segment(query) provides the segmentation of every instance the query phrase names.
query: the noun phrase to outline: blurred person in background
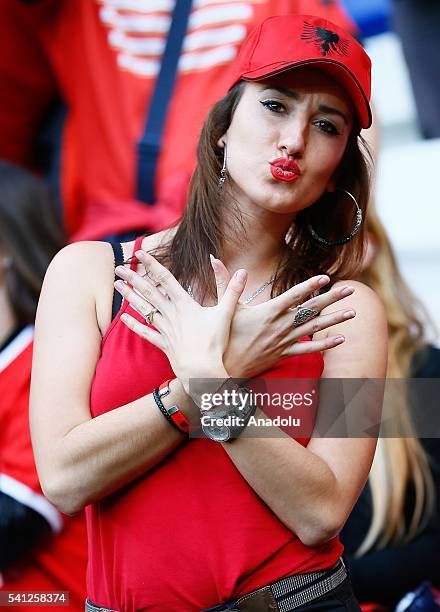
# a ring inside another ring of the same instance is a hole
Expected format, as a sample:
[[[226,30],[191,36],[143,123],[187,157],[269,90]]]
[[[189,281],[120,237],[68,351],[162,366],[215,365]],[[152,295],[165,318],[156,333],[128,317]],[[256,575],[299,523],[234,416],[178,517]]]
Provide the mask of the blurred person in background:
[[[62,516],[42,494],[35,467],[30,438],[28,409],[35,313],[45,271],[51,260],[65,244],[55,220],[52,202],[43,183],[21,168],[0,160],[0,585],[2,590],[13,591],[43,590],[48,591],[70,591],[70,605],[65,609],[75,611],[81,609],[85,591],[86,545],[85,523],[82,514],[74,519]],[[28,609],[17,604],[15,608]]]
[[[439,41],[440,15],[440,3],[436,0],[392,0],[392,17],[394,30],[400,37],[412,84],[421,132],[424,138],[440,138],[440,64]]]
[[[55,151],[51,175],[62,209],[64,227],[71,240],[112,238],[117,233],[121,240],[131,240],[136,233],[159,231],[179,218],[184,206],[188,183],[195,161],[195,151],[199,133],[208,110],[222,95],[240,44],[256,23],[271,15],[298,14],[319,15],[352,32],[357,29],[337,0],[192,0],[142,0],[36,0],[29,2],[18,0],[2,0],[0,12],[0,79],[3,87],[0,102],[0,156],[20,164],[33,165],[32,145],[44,119],[53,118],[52,100],[58,92],[67,107],[67,113],[56,126]]]
[[[417,412],[417,397],[396,384],[393,388],[392,400],[400,416],[401,438],[384,437],[379,439],[370,477],[341,534],[346,553],[350,556],[351,575],[355,592],[360,602],[375,602],[393,608],[407,592],[416,588],[427,580],[440,588],[440,442],[439,438],[417,439],[410,412]],[[427,342],[426,335],[428,317],[423,307],[410,290],[402,277],[389,239],[372,203],[369,203],[366,220],[368,247],[360,280],[372,288],[381,299],[388,317],[389,348],[387,377],[391,379],[420,378],[440,378],[440,350]]]

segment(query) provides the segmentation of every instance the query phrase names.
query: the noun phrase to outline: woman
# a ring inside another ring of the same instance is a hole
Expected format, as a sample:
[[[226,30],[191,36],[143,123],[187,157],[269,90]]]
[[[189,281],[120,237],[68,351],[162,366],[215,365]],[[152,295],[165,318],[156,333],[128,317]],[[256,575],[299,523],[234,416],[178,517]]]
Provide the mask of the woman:
[[[45,272],[51,260],[65,243],[55,218],[52,200],[42,182],[26,171],[10,163],[0,160],[0,587],[7,591],[70,591],[69,610],[77,610],[84,597],[87,547],[84,515],[73,518],[62,517],[55,507],[43,496],[36,472],[29,431],[29,398],[35,314]],[[16,610],[28,609],[26,603],[15,600]]]
[[[200,417],[190,382],[203,378],[219,382],[261,372],[288,378],[383,377],[386,366],[386,321],[378,298],[362,284],[348,281],[362,257],[363,233],[349,212],[345,189],[352,191],[362,212],[368,200],[367,167],[358,144],[359,129],[370,124],[369,94],[370,62],[364,51],[345,31],[316,17],[274,17],[263,22],[245,43],[236,64],[229,93],[211,110],[200,138],[198,164],[191,186],[186,211],[178,227],[122,246],[125,258],[133,256],[130,267],[117,266],[117,273],[125,282],[115,283],[126,302],[111,322],[113,259],[107,243],[73,244],[55,259],[47,276],[39,308],[32,397],[32,431],[42,485],[49,498],[66,512],[75,512],[87,504],[90,559],[88,609],[138,610],[263,609],[357,609],[341,556],[342,548],[337,537],[367,477],[376,445],[373,438],[342,439],[320,438],[298,442],[274,426],[264,438],[239,437],[229,444],[230,430],[206,426],[208,439],[187,439],[187,423]],[[222,267],[235,272],[227,286],[222,286]],[[320,296],[315,293],[329,284],[329,272],[334,286]],[[320,415],[331,398],[320,395]],[[210,252],[217,280],[217,292],[210,262]]]
[[[407,592],[416,588],[426,580],[440,587],[440,567],[438,561],[440,542],[440,446],[437,438],[418,439],[411,415],[424,408],[421,390],[425,381],[414,379],[414,393],[409,395],[405,386],[393,383],[394,393],[387,394],[392,414],[399,415],[400,436],[380,438],[367,486],[362,493],[341,535],[350,563],[354,591],[361,601],[376,602],[394,609],[398,602]],[[440,350],[427,342],[426,331],[429,318],[422,305],[414,296],[403,279],[387,234],[374,208],[370,203],[366,219],[368,247],[360,279],[378,294],[386,308],[389,332],[388,379],[440,378]]]

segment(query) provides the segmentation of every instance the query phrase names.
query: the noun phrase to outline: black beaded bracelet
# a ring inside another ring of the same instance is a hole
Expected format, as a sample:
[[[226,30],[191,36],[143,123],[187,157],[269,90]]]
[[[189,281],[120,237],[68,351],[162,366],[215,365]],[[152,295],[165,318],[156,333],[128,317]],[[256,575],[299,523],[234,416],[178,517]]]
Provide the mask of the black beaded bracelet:
[[[153,390],[153,397],[155,401],[157,406],[160,410],[169,423],[181,433],[182,433],[182,430],[178,427],[169,414],[167,410],[161,400],[159,393],[159,389],[158,387]]]

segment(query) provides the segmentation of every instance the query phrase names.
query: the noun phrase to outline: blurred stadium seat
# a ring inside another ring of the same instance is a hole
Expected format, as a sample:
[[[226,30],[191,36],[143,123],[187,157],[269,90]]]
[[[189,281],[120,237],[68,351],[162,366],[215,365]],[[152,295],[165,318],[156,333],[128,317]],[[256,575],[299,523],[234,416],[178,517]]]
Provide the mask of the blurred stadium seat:
[[[363,37],[373,36],[390,30],[390,15],[391,11],[390,4],[390,0],[342,0],[342,3],[348,12],[357,23],[361,31]]]

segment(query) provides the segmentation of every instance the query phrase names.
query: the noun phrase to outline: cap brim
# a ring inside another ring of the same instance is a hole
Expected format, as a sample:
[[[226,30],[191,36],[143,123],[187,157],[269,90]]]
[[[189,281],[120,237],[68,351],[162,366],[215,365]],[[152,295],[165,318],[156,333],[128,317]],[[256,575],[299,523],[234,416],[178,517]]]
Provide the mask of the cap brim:
[[[357,79],[349,68],[336,60],[332,59],[322,59],[310,59],[292,63],[282,62],[276,63],[251,71],[244,73],[241,78],[247,81],[260,81],[265,79],[303,66],[312,64],[317,68],[324,71],[329,74],[338,81],[343,88],[348,94],[352,101],[359,119],[360,127],[365,129],[371,126],[372,120],[372,115],[369,102],[362,89]]]

